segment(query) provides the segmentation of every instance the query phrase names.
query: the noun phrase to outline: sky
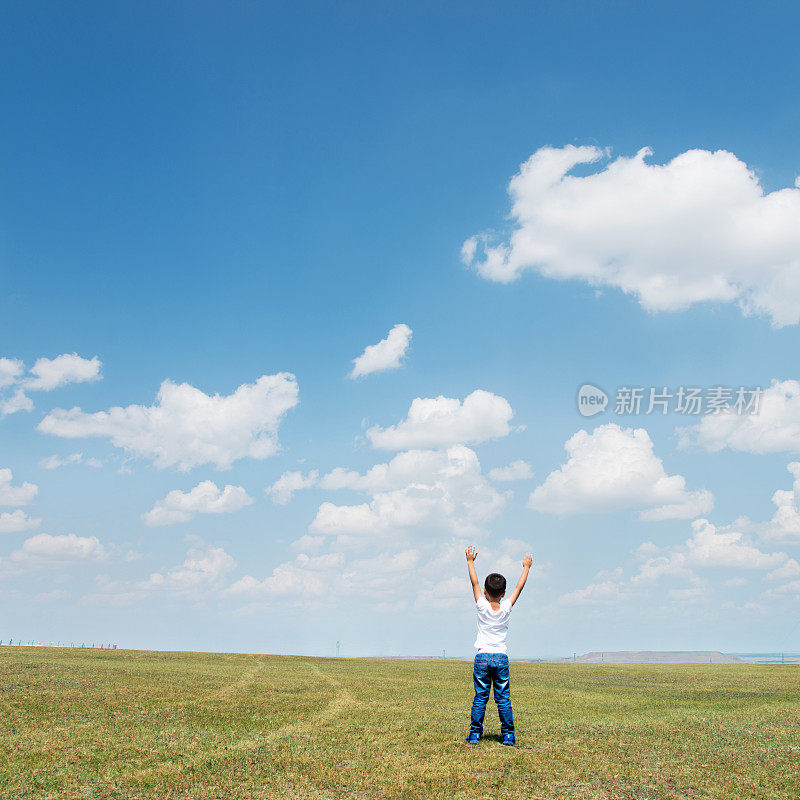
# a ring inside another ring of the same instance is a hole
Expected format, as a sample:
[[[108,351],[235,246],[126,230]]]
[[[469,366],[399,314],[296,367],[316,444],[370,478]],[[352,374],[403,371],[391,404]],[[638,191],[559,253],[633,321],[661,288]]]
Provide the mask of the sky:
[[[528,551],[535,567],[513,614],[508,651],[518,659],[617,649],[800,651],[800,107],[795,35],[800,13],[792,3],[291,3],[103,4],[6,4],[0,43],[2,126],[0,133],[0,639],[118,643],[119,647],[314,654],[371,655],[471,655],[475,622],[463,548],[476,545],[478,574],[501,570],[513,586]]]

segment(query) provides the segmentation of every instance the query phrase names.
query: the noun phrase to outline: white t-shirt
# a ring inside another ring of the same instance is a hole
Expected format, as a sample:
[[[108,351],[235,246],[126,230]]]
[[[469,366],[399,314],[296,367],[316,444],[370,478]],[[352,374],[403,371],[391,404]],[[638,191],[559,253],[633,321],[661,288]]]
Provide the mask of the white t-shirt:
[[[510,599],[503,599],[500,603],[500,608],[495,611],[485,597],[481,596],[476,603],[478,635],[474,644],[479,653],[507,653],[505,640],[508,628],[508,621],[512,607]]]

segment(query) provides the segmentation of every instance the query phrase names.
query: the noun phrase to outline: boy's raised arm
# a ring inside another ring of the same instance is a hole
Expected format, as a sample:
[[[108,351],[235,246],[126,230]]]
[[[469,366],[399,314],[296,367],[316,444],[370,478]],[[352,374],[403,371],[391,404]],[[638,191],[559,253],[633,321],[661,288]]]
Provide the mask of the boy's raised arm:
[[[476,548],[473,546],[468,546],[465,551],[469,574],[475,601],[477,603],[481,595],[480,590],[480,586],[474,564],[477,554]]]
[[[512,592],[509,599],[512,606],[514,605],[525,585],[531,567],[533,562],[532,554],[525,554],[523,561],[523,568],[522,573],[518,581],[516,586]]]

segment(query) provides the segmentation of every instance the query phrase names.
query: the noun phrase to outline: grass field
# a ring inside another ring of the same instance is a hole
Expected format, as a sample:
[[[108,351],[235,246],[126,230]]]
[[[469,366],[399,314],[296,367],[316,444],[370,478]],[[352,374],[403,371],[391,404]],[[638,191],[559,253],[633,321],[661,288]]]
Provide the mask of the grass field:
[[[459,662],[363,660],[3,647],[0,651],[0,791],[2,798],[232,798],[427,798],[715,798],[780,800],[800,797],[800,668],[744,665],[648,665],[512,664],[512,695],[520,743],[514,749],[500,746],[496,709],[490,700],[486,740],[474,747],[464,744],[471,694],[471,664]]]

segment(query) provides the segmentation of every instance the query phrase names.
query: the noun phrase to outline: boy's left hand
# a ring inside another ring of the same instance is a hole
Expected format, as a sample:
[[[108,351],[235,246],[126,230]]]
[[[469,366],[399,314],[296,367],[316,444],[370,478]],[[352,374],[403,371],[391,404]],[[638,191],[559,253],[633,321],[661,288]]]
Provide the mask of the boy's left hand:
[[[474,546],[470,546],[465,549],[466,560],[469,562],[475,560],[477,556],[477,551]]]

